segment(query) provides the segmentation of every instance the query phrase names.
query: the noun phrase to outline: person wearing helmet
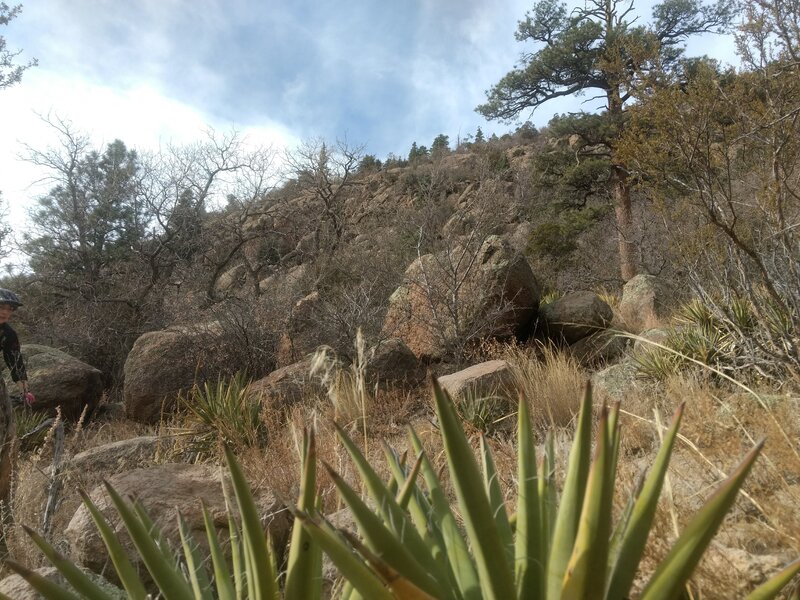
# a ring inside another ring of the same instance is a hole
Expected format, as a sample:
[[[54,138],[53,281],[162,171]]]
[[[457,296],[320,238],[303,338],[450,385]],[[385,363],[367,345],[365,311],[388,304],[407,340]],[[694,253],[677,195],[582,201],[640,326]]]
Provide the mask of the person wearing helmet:
[[[32,396],[29,392],[26,369],[17,332],[7,323],[16,309],[22,305],[16,294],[9,290],[0,288],[0,347],[5,363],[10,369],[12,380],[16,382],[26,403],[31,403]]]

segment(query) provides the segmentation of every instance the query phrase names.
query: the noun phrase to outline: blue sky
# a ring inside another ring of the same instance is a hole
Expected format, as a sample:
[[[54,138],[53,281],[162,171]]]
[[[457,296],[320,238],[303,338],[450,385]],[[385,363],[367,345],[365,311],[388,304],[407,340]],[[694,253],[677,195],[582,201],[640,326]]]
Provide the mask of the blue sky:
[[[22,85],[0,92],[0,187],[17,223],[42,187],[29,185],[42,175],[17,158],[26,143],[39,149],[55,142],[51,132],[36,115],[50,113],[68,119],[102,145],[118,137],[131,146],[148,149],[170,141],[180,143],[200,139],[207,125],[222,131],[234,127],[246,133],[254,143],[291,147],[306,138],[345,139],[382,159],[389,153],[406,155],[413,141],[427,145],[441,132],[454,142],[481,127],[485,134],[508,132],[513,126],[486,122],[473,109],[486,98],[484,92],[509,70],[527,47],[514,39],[516,24],[533,5],[529,0],[353,0],[349,2],[253,0],[26,0],[21,16],[0,31],[12,48],[23,49],[22,57],[36,57],[40,64],[26,73]],[[704,53],[733,62],[731,40],[708,37],[691,45],[690,53]],[[544,126],[554,113],[579,110],[579,101],[565,98],[522,118]],[[648,13],[651,2],[639,2],[640,11]]]

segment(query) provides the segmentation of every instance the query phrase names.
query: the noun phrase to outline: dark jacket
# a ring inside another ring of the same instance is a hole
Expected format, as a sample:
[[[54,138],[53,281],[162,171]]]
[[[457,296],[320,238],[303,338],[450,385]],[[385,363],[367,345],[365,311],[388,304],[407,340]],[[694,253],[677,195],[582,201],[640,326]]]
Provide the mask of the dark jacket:
[[[6,322],[0,326],[0,347],[5,363],[9,367],[13,381],[27,380],[27,375],[18,337],[15,331]]]

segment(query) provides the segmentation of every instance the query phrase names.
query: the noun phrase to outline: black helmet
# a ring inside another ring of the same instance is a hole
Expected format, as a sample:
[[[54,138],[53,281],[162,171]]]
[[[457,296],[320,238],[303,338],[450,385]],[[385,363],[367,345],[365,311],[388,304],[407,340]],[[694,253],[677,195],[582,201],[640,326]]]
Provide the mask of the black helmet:
[[[6,289],[0,288],[0,304],[8,304],[16,308],[22,306],[22,303],[14,292]]]

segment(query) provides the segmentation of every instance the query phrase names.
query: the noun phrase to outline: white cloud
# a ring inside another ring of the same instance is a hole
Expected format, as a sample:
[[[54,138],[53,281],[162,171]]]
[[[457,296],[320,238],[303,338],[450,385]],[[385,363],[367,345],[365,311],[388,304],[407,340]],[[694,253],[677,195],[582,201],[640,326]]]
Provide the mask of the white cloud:
[[[277,147],[293,146],[298,141],[292,133],[276,123],[262,122],[258,124],[223,122],[190,106],[165,96],[156,87],[144,82],[126,89],[113,89],[72,76],[65,76],[38,68],[27,73],[23,84],[0,93],[0,144],[0,190],[10,209],[11,224],[16,228],[24,227],[26,210],[32,206],[36,196],[47,191],[47,185],[34,183],[46,175],[38,168],[20,159],[18,155],[25,154],[25,145],[41,150],[57,143],[56,133],[38,116],[50,114],[71,122],[75,129],[90,136],[95,146],[100,148],[115,139],[121,139],[129,146],[142,150],[155,149],[160,145],[189,143],[201,139],[209,127],[221,132],[235,128],[245,134],[249,143]]]

